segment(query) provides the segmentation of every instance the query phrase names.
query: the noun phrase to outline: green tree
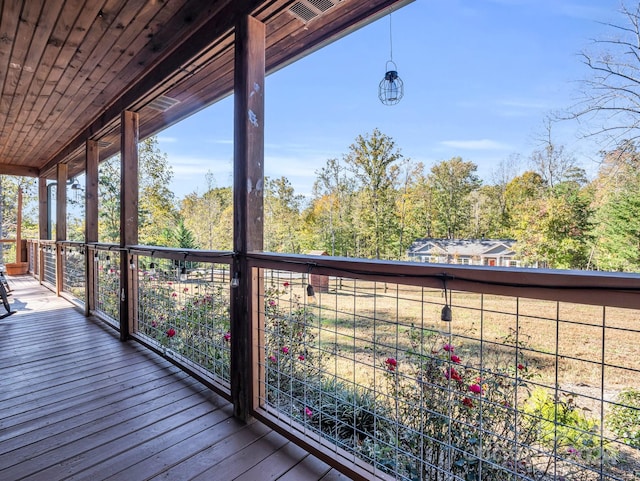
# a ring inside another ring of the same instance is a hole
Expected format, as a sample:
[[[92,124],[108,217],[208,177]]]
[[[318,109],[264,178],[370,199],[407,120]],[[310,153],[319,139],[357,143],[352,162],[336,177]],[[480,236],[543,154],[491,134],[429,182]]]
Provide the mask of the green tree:
[[[301,241],[302,221],[301,212],[302,196],[296,194],[288,179],[284,177],[276,179],[265,178],[264,203],[264,247],[265,251],[279,252],[300,253],[301,249]]]
[[[507,189],[514,236],[517,241],[516,249],[524,260],[529,264],[564,269],[582,269],[587,267],[592,239],[592,190],[584,187],[584,175],[575,171],[574,180],[566,180],[557,184],[552,188],[548,188],[538,173],[528,172],[515,179],[508,185]]]
[[[173,176],[172,169],[168,162],[166,155],[160,151],[155,137],[150,137],[141,142],[138,147],[139,151],[139,243],[150,245],[168,245],[170,237],[169,233],[175,228],[178,219],[174,193],[168,188]],[[100,164],[98,177],[99,191],[99,239],[103,242],[118,242],[119,238],[120,212],[120,156],[114,156]]]
[[[422,237],[435,237],[435,222],[436,214],[434,206],[434,202],[433,187],[429,178],[425,173],[424,166],[421,162],[414,166],[407,192],[406,190],[407,214],[405,224],[408,228],[407,233],[407,237],[413,240]]]
[[[174,173],[168,162],[167,155],[159,150],[157,137],[149,137],[139,144],[140,183],[139,190],[139,243],[150,245],[167,245],[167,233],[174,229],[178,220],[177,210],[175,204],[175,196],[169,187]]]
[[[433,199],[435,211],[435,223],[437,236],[452,239],[460,238],[469,235],[472,215],[470,194],[481,186],[481,182],[476,174],[477,166],[471,162],[465,162],[459,157],[455,157],[447,161],[442,161],[432,167],[429,178],[433,191]]]
[[[400,168],[398,164],[403,158],[392,139],[376,129],[371,134],[359,135],[350,147],[350,151],[344,158],[348,170],[353,174],[356,185],[357,193],[355,205],[354,224],[357,230],[356,255],[377,258],[394,256],[393,247],[398,238],[398,218],[396,210],[397,184]]]
[[[196,241],[202,248],[210,250],[231,250],[233,245],[233,196],[231,187],[216,187],[213,176],[209,173],[207,176],[208,190],[201,196],[194,192],[189,194],[181,201],[180,214],[184,220],[184,224],[194,235]]]
[[[322,248],[332,255],[346,255],[353,250],[353,225],[351,221],[354,198],[354,180],[348,177],[346,169],[338,159],[329,159],[323,168],[316,172],[317,177],[313,189],[314,198],[310,207],[305,214],[305,223],[311,226],[312,236]],[[309,244],[314,245],[313,241]]]
[[[595,225],[596,241],[594,251],[595,264],[600,269],[612,271],[640,272],[640,155],[634,142],[624,142],[616,150],[604,154],[603,162],[597,178],[594,182],[595,191],[596,220]]]
[[[186,227],[183,220],[179,220],[176,228],[172,233],[173,246],[176,247],[188,249],[199,249],[199,246],[195,239],[194,234]]]

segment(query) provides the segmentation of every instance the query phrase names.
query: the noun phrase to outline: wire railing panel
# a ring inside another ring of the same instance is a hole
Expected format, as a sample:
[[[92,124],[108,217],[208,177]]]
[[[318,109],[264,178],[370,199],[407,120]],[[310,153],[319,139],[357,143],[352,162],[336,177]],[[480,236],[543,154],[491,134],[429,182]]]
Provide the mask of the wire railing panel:
[[[120,319],[120,298],[121,294],[120,277],[120,257],[121,253],[116,249],[108,249],[97,249],[93,251],[93,260],[95,267],[96,274],[95,297],[95,310],[111,324],[118,327]]]
[[[43,281],[49,284],[55,289],[56,283],[56,274],[57,270],[56,263],[56,247],[54,243],[49,243],[45,244],[41,244],[41,253],[43,261]]]
[[[259,413],[306,439],[313,439],[347,463],[369,463],[371,473],[403,480],[536,479],[634,480],[640,471],[640,424],[640,392],[638,388],[640,349],[640,325],[636,310],[422,287],[331,276],[313,290],[313,298],[308,297],[308,275],[280,270],[263,270],[261,280],[264,285],[257,336],[260,354]]]
[[[167,356],[179,361],[195,365],[209,373],[225,392],[229,392],[230,372],[230,319],[229,315],[230,283],[230,268],[226,263],[179,260],[157,257],[139,256],[138,281],[137,332],[145,336]]]
[[[61,246],[63,263],[62,269],[63,275],[63,292],[69,294],[76,303],[84,305],[85,301],[85,292],[87,275],[86,271],[85,256],[85,248],[83,244],[72,244],[66,243]]]

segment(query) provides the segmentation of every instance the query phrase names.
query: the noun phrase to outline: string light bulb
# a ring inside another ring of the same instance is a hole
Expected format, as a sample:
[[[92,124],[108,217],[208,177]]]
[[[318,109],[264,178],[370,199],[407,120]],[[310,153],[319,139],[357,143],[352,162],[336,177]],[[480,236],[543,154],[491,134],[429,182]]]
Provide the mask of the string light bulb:
[[[179,280],[182,281],[186,281],[188,276],[187,275],[187,270],[185,266],[182,266],[182,267],[180,270]]]
[[[233,277],[231,281],[231,287],[234,288],[238,288],[240,284],[239,281],[239,273],[237,272],[235,272]]]
[[[135,264],[133,256],[132,255],[130,259],[129,266],[130,270],[135,270],[136,268],[136,264]]]
[[[313,304],[315,304],[317,300],[315,296],[315,292],[313,286],[310,284],[308,284],[306,289],[307,293],[307,299],[308,303]]]
[[[156,273],[156,266],[154,262],[151,262],[149,266],[149,273],[153,275],[154,274]]]

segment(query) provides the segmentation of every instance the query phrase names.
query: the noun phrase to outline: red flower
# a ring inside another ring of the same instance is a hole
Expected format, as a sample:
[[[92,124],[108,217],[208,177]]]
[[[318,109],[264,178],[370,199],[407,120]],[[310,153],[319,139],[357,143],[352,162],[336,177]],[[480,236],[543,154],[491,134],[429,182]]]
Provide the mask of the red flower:
[[[226,332],[223,337],[226,342],[229,342],[231,337],[231,333],[230,332]]]
[[[286,289],[287,286],[288,288],[290,284],[288,283],[290,282],[284,282],[283,285]]]
[[[462,361],[461,360],[458,356],[454,354],[455,355],[451,355],[451,361],[458,364]]]
[[[394,358],[390,357],[385,360],[385,363],[389,371],[395,371],[395,370],[397,366],[397,360]]]
[[[459,373],[454,369],[456,368],[451,367],[451,368],[446,370],[445,374],[444,374],[446,379],[452,379],[459,382],[462,382],[462,378]]]
[[[300,361],[304,361],[305,360],[305,356],[302,354],[301,353],[298,357],[298,358]]]
[[[189,291],[189,289],[190,288],[186,287],[183,289],[183,293],[184,291],[185,293]]]
[[[467,407],[469,408],[473,408],[474,406],[472,399],[466,397],[462,400],[462,404]]]
[[[455,348],[454,347],[454,346],[448,343],[443,346],[443,350],[444,350],[448,352],[453,352]]]
[[[520,370],[524,370],[525,368],[526,367],[522,364],[520,362],[517,366],[517,369]]]
[[[168,337],[170,338],[175,336],[176,334],[176,333],[175,329],[171,328],[166,331],[167,338]]]
[[[270,357],[269,355],[269,360],[274,363],[278,362],[277,361],[277,357],[275,355],[271,355]]]
[[[284,354],[288,354],[289,352],[289,348],[287,346],[283,346],[281,349],[281,350]]]
[[[305,408],[305,412],[306,416],[311,417],[313,416],[313,412],[310,408],[306,407]]]
[[[481,394],[482,392],[482,387],[478,384],[473,384],[468,387],[469,391],[473,392],[475,394]]]
[[[273,307],[274,306],[276,305],[276,302],[273,300],[269,300],[268,305]]]

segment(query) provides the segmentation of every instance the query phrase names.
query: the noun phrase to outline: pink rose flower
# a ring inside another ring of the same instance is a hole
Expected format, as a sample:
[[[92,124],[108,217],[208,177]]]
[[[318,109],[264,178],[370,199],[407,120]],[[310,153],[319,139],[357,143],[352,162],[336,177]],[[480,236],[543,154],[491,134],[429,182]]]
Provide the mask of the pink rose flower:
[[[481,394],[482,392],[482,387],[478,384],[473,384],[468,387],[469,391],[473,392],[475,394]]]
[[[395,358],[391,357],[385,360],[385,363],[389,371],[395,371],[395,370],[397,366],[397,361]]]

